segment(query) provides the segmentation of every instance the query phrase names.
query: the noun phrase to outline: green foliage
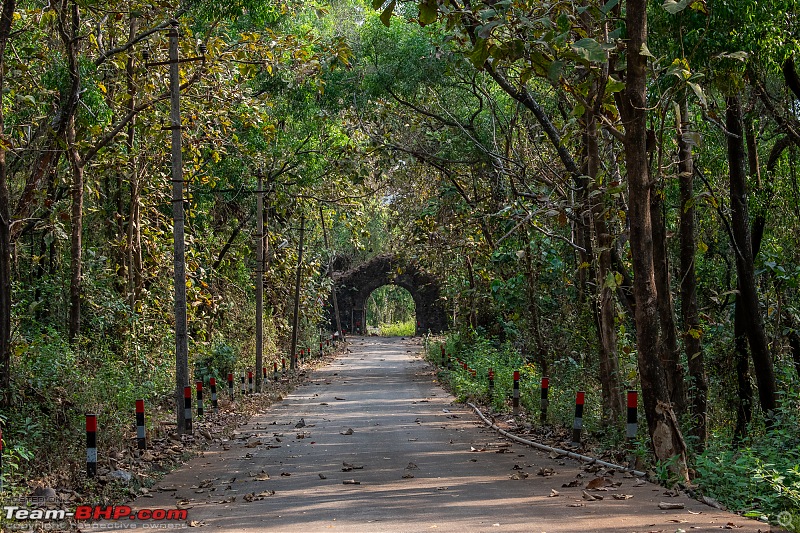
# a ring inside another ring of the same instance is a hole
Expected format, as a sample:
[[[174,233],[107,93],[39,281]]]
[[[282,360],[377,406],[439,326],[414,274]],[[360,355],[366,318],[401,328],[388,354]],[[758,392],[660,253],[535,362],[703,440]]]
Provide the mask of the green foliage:
[[[201,358],[195,360],[194,374],[195,380],[207,383],[211,377],[221,380],[225,378],[228,373],[234,372],[236,366],[237,358],[234,348],[225,342],[217,342],[212,348],[211,353]]]
[[[386,337],[409,336],[414,336],[416,329],[416,325],[413,319],[402,322],[398,322],[387,324],[381,324],[379,328],[380,330],[380,335]]]

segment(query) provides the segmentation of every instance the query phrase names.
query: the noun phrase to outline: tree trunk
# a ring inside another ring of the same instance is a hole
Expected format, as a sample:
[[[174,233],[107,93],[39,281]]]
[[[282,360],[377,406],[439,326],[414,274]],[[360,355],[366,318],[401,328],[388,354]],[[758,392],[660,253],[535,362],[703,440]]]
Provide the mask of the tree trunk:
[[[741,290],[738,289],[735,304],[734,327],[735,364],[737,380],[737,389],[739,402],[737,406],[737,417],[733,441],[737,446],[747,436],[749,425],[752,419],[753,392],[751,382],[749,368],[749,358],[748,343],[746,331],[744,306],[741,300]]]
[[[657,291],[655,280],[652,220],[650,211],[652,186],[649,178],[646,145],[646,112],[647,108],[646,89],[646,57],[640,53],[646,41],[647,29],[646,0],[628,0],[626,14],[626,25],[628,33],[626,85],[622,99],[623,121],[625,125],[625,148],[629,195],[630,244],[634,273],[635,316],[639,367],[643,400],[649,430],[656,458],[661,461],[677,458],[670,468],[682,479],[688,480],[688,470],[686,462],[686,446],[672,408],[659,357],[660,342]]]
[[[689,132],[688,108],[685,97],[682,97],[679,103],[680,116],[677,133],[678,153],[678,168],[680,192],[680,211],[679,215],[680,233],[680,286],[682,333],[684,348],[687,360],[690,379],[690,409],[692,421],[691,432],[697,439],[698,452],[704,449],[707,438],[707,392],[708,388],[700,339],[700,327],[696,294],[697,282],[695,266],[696,243],[695,234],[695,212],[693,186],[693,158],[691,144],[686,140]]]
[[[0,390],[0,406],[7,407],[10,403],[11,396],[10,385],[11,333],[11,264],[12,260],[10,232],[11,228],[10,199],[7,177],[6,154],[8,146],[4,141],[3,133],[4,129],[4,116],[2,106],[0,106]],[[4,0],[0,14],[0,95],[4,94],[5,68],[5,50],[9,39],[15,8],[15,0]]]
[[[658,309],[661,338],[661,360],[665,375],[666,382],[673,408],[677,416],[683,415],[686,408],[686,396],[684,370],[680,360],[680,353],[675,322],[675,313],[671,289],[669,258],[667,249],[663,193],[659,190],[651,193],[651,212],[653,232],[654,252],[655,280],[658,293]]]
[[[611,252],[613,240],[605,220],[606,213],[604,195],[598,194],[591,199],[591,221],[597,244],[597,257],[595,298],[592,302],[599,340],[599,374],[601,386],[604,422],[616,426],[621,423],[623,408],[618,356],[614,296],[611,280],[616,281],[611,264]],[[587,175],[595,188],[600,167],[598,130],[594,106],[590,106],[585,113],[586,133],[585,138]]]
[[[75,135],[74,118],[68,127],[67,134],[67,144],[68,156],[73,176],[72,188],[71,229],[70,278],[69,319],[69,341],[73,344],[80,333],[81,317],[81,287],[82,265],[82,215],[84,192],[84,174],[80,156],[77,151]]]
[[[740,301],[743,309],[744,326],[750,348],[759,391],[760,404],[768,421],[777,405],[777,385],[762,316],[761,315],[755,281],[754,262],[747,202],[747,185],[746,180],[744,138],[740,104],[738,96],[728,96],[726,100],[726,118],[729,170],[731,213],[731,224],[734,241],[733,245],[735,253],[740,300],[737,297],[737,307]]]

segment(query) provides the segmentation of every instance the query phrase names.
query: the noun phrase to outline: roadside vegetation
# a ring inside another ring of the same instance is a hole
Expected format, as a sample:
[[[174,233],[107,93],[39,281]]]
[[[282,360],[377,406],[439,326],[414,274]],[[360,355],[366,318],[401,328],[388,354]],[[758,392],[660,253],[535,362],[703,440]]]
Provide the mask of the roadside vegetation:
[[[459,399],[487,401],[486,374],[491,366],[497,378],[493,409],[506,410],[511,371],[521,371],[524,410],[537,413],[539,378],[551,377],[550,423],[569,426],[575,390],[587,392],[586,431],[597,445],[611,450],[623,443],[626,389],[640,391],[638,458],[660,478],[717,499],[732,508],[800,531],[798,456],[800,392],[800,190],[799,179],[800,30],[797,1],[621,0],[549,3],[523,0],[464,3],[457,0],[277,2],[193,0],[174,7],[135,0],[103,2],[3,0],[0,15],[0,391],[5,488],[22,492],[39,482],[81,485],[83,415],[94,410],[104,420],[100,446],[133,446],[132,402],[142,397],[155,412],[176,415],[173,208],[184,205],[185,271],[190,381],[256,368],[256,279],[263,277],[263,362],[268,369],[296,350],[316,349],[332,330],[330,271],[344,271],[381,253],[392,253],[438,279],[450,324],[445,346],[476,369],[477,380],[456,369],[442,376]],[[167,59],[172,18],[178,23],[181,78],[182,201],[174,201]],[[407,337],[415,328],[413,299],[400,287],[375,289],[364,325]],[[263,195],[264,225],[257,224],[257,195]]]

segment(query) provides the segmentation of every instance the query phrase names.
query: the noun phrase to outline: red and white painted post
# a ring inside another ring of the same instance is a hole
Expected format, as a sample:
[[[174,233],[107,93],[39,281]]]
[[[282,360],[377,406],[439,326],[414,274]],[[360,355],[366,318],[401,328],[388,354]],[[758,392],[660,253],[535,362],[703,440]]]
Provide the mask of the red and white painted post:
[[[196,391],[197,413],[198,417],[204,416],[203,395],[203,385],[202,381],[196,381]]]
[[[253,394],[254,390],[254,386],[253,371],[248,371],[248,382],[249,394]]]
[[[276,383],[279,379],[279,378],[277,362],[275,362],[277,361],[273,362],[273,379]]]
[[[282,375],[285,375],[286,373],[286,357],[282,358]]]
[[[98,457],[97,450],[97,414],[86,414],[86,437],[87,465],[86,470],[88,478],[94,478],[97,473],[97,461]]]
[[[519,413],[520,399],[520,391],[519,387],[520,383],[520,375],[519,371],[514,371],[513,376],[513,383],[512,406],[512,411],[514,416],[517,416]]]
[[[245,373],[243,369],[240,379],[241,381],[241,393],[243,397],[246,393]]]
[[[585,391],[578,391],[576,397],[575,412],[572,436],[572,443],[579,446],[581,443],[581,436],[583,424],[583,414],[585,399]]]
[[[493,368],[488,368],[488,392],[490,401],[492,401],[494,397],[494,390],[495,386],[494,377],[494,373]]]
[[[635,440],[638,430],[638,415],[637,411],[638,405],[638,392],[635,390],[629,390],[627,393],[627,413],[626,436],[629,441]]]
[[[234,386],[233,373],[228,373],[227,379],[229,392],[230,400],[231,401],[235,400],[234,399]]]
[[[137,447],[139,451],[139,455],[141,456],[146,448],[146,431],[145,424],[144,399],[139,399],[135,401],[136,430],[137,434]]]
[[[324,354],[323,349],[323,345],[321,341],[319,344],[319,357],[323,357]]]
[[[541,411],[540,416],[540,420],[542,424],[546,423],[547,416],[547,412],[549,405],[549,401],[548,397],[549,391],[549,377],[543,376],[541,379],[541,401],[540,405]]]
[[[218,404],[216,384],[216,379],[211,376],[210,381],[211,395],[212,407],[215,413],[219,412],[218,411]]]
[[[192,434],[192,417],[191,394],[191,387],[187,386],[184,389],[184,398],[185,426],[185,430],[187,434]]]

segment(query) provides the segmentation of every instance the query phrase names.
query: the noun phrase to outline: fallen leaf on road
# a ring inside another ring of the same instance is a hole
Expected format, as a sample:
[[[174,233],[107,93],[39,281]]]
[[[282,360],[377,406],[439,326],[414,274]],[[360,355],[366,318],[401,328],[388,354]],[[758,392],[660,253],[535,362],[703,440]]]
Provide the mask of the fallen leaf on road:
[[[576,479],[568,483],[562,484],[562,488],[570,488],[577,487],[582,485],[581,481]]]
[[[414,478],[414,475],[409,472],[405,473],[401,476],[403,479],[407,479]]]
[[[471,446],[470,451],[473,452],[482,452],[486,451],[486,448],[476,448]]]
[[[351,480],[343,480],[343,482],[342,483],[346,485],[360,485],[360,481],[357,481],[353,479],[349,479]]]
[[[554,451],[549,454],[549,458],[552,459],[558,459],[560,456],[561,458],[563,454],[559,454],[559,453]]]
[[[635,487],[639,487],[647,484],[647,482],[643,479],[640,478],[635,481],[633,486]]]
[[[324,474],[319,473],[321,474],[318,474],[319,478],[325,480],[323,479],[327,479],[327,478]]]
[[[412,470],[410,469],[417,469],[418,467],[415,463],[411,462],[410,461],[406,467],[406,469]]]
[[[200,521],[196,521],[192,520],[187,523],[188,527],[201,527],[205,525],[205,522]]]
[[[664,502],[660,502],[658,506],[660,510],[669,510],[684,509],[685,505],[682,503]]]
[[[605,487],[611,481],[606,478],[602,477],[597,477],[599,478],[595,478],[588,482],[586,486],[587,490],[596,490]]]
[[[566,506],[571,507],[583,507],[586,505],[582,503],[573,503]]]
[[[554,475],[556,473],[554,469],[547,467],[541,467],[537,473],[537,475],[547,477]]]
[[[340,432],[341,435],[351,435],[354,433],[352,429],[353,428],[347,428],[349,429]]]
[[[551,489],[551,492],[548,497],[555,497],[560,496],[560,492],[554,489]]]
[[[291,473],[287,472],[282,472],[280,475],[283,477],[287,477],[291,476]]]
[[[726,510],[726,507],[717,501],[712,498],[707,496],[703,496],[702,501],[706,504],[717,509],[722,510]]]
[[[516,472],[510,476],[510,479],[514,480],[518,480],[525,479],[529,476],[529,474],[525,472]]]
[[[625,500],[630,499],[634,496],[633,495],[627,494],[613,494],[612,497],[617,500]]]
[[[590,494],[584,490],[583,489],[582,494],[583,498],[589,501],[603,500],[603,496]]]
[[[335,397],[335,400],[341,401],[345,401],[347,399],[340,397]]]

